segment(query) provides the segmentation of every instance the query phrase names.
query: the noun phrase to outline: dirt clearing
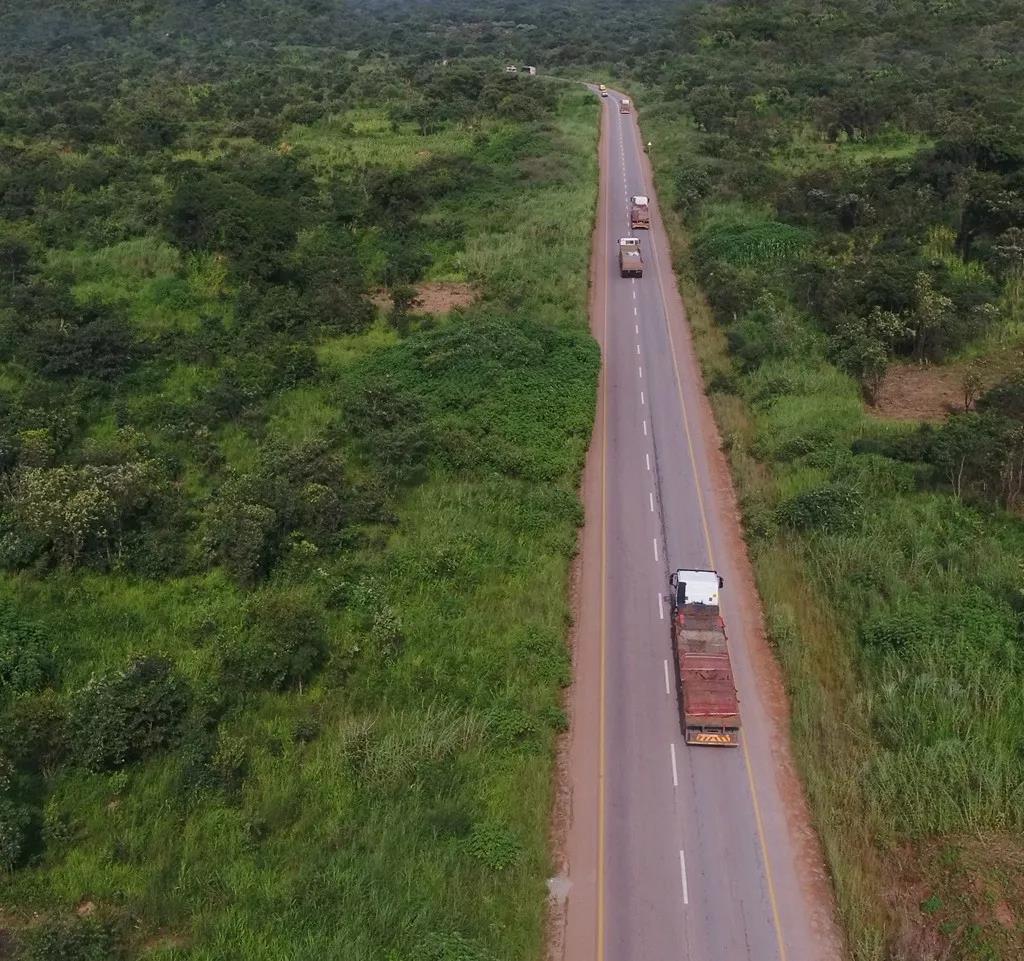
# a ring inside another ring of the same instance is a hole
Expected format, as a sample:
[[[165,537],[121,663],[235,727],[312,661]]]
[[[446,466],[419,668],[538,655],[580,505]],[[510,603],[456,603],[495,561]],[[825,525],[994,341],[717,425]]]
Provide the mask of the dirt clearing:
[[[897,921],[897,947],[906,957],[928,961],[943,961],[948,958],[1020,958],[1024,949],[1024,930],[1019,915],[1024,898],[1024,849],[1019,838],[1009,834],[990,833],[977,836],[957,836],[902,846],[892,853],[897,877],[886,898]]]
[[[1013,371],[1021,369],[1024,364],[1024,349],[1017,346],[1003,348],[982,358],[943,365],[894,364],[888,369],[874,406],[868,409],[871,414],[884,419],[941,422],[950,414],[963,411],[965,407],[965,384],[968,373],[977,373],[981,393],[989,389]]]
[[[438,282],[425,282],[416,286],[416,296],[411,307],[410,313],[425,315],[445,315],[457,309],[469,307],[479,299],[479,291],[471,284],[455,282]],[[378,290],[371,299],[382,310],[390,310],[392,305],[390,294],[385,290]]]

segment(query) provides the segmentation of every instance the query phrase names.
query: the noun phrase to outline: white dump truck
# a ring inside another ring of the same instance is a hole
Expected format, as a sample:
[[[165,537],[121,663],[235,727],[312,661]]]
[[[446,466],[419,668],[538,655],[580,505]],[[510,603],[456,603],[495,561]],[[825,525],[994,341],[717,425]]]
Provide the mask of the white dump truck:
[[[619,238],[619,264],[621,277],[633,277],[638,278],[643,276],[643,269],[644,265],[641,253],[639,239],[632,237]]]

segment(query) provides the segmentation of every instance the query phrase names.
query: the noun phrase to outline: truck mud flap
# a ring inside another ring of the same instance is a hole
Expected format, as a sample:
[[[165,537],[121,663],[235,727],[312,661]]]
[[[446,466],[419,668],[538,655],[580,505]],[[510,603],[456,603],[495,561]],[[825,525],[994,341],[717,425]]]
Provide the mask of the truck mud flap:
[[[714,732],[693,729],[687,729],[685,739],[687,744],[714,746],[739,746],[739,737],[737,731]]]

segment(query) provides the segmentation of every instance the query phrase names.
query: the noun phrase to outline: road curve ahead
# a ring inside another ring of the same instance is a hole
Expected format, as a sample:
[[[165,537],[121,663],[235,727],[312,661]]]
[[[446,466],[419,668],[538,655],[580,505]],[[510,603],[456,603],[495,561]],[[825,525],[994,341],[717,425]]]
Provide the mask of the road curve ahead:
[[[634,113],[619,113],[621,93],[602,99],[601,186],[592,268],[592,326],[604,354],[598,413],[584,484],[587,518],[583,537],[572,736],[569,753],[572,816],[567,841],[569,891],[563,947],[566,961],[824,961],[839,956],[829,897],[812,832],[801,822],[802,799],[782,770],[789,756],[754,643],[763,648],[739,542],[729,489],[681,302]],[[723,606],[744,722],[741,748],[688,747],[681,737],[666,594],[668,572],[676,567],[717,569],[725,579]],[[640,238],[646,268],[641,280],[618,276],[617,239],[631,234]],[[627,200],[632,193],[651,196],[651,230],[629,230]]]

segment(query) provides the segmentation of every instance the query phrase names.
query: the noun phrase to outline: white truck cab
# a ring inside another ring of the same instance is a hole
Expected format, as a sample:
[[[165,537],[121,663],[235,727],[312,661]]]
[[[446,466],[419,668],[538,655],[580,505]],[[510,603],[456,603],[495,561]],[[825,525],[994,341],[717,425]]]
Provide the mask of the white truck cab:
[[[679,569],[670,576],[670,584],[676,593],[674,605],[680,607],[690,604],[698,604],[717,608],[719,604],[719,592],[724,586],[724,581],[716,571],[705,570]]]

